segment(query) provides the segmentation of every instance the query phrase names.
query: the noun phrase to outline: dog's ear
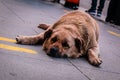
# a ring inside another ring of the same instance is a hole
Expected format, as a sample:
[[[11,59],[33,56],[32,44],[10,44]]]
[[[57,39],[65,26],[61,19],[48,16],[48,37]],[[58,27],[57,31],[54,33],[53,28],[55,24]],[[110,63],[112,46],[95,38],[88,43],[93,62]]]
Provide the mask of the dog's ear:
[[[75,46],[77,49],[79,53],[81,49],[81,41],[77,38],[75,38]]]
[[[53,32],[53,31],[54,30],[50,29],[46,31],[44,35],[44,40],[50,38]]]
[[[49,25],[43,24],[39,24],[38,27],[39,28],[46,30],[51,26]]]

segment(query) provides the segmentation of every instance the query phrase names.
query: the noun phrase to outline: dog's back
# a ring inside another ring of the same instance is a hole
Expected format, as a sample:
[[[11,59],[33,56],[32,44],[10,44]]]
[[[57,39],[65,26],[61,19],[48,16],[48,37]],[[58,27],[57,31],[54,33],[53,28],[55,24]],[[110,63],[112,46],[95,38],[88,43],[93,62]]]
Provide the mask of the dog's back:
[[[79,32],[79,36],[82,37],[82,38],[84,42],[84,47],[87,49],[93,46],[96,46],[96,43],[93,42],[96,42],[92,39],[95,39],[98,43],[99,31],[98,26],[96,22],[90,15],[85,12],[79,11],[73,11],[71,12],[67,14],[66,14],[59,19],[52,27],[53,29],[58,28],[63,26],[60,25],[71,25],[68,27],[70,31],[71,28],[71,32],[73,29],[73,32],[75,28],[76,29],[74,33],[75,33]]]

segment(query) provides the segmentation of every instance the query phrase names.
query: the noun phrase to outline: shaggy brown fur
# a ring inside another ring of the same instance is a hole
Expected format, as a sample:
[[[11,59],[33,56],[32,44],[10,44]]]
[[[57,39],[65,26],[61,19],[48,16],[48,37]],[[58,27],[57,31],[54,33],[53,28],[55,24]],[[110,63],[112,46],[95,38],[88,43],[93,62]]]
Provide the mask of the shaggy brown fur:
[[[43,43],[43,49],[46,51],[47,55],[54,57],[66,57],[79,58],[80,56],[87,55],[88,59],[88,61],[92,64],[97,66],[101,64],[102,62],[99,56],[99,44],[98,46],[99,31],[98,26],[96,22],[91,16],[84,12],[78,11],[73,11],[63,16],[55,23],[51,26],[49,26],[45,24],[41,24],[37,27],[39,27],[46,30],[46,31],[37,35],[33,36],[18,36],[16,37],[17,43],[26,44],[32,44]]]

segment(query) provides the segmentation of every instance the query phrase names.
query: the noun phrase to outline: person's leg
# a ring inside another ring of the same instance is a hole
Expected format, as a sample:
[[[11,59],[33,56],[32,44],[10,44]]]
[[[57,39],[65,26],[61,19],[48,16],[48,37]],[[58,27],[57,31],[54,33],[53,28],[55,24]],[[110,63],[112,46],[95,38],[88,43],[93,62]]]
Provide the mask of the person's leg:
[[[97,0],[92,0],[91,6],[90,10],[96,10],[97,2]]]
[[[113,19],[114,21],[115,11],[115,7],[116,3],[115,5],[115,0],[111,0],[109,4],[108,11],[107,12],[107,16],[105,21],[107,22],[114,23],[114,22]]]
[[[114,14],[115,14],[113,18],[114,18],[113,21],[114,19],[114,24],[119,25],[120,25],[120,0],[115,0],[115,7]]]
[[[102,12],[103,8],[104,8],[105,0],[100,0],[98,8],[99,9],[97,10]]]
[[[97,0],[92,0],[91,7],[90,9],[85,12],[87,12],[92,15],[96,15],[96,12]]]
[[[99,16],[100,17],[102,13],[103,7],[104,9],[105,0],[100,0],[97,12],[97,16]]]

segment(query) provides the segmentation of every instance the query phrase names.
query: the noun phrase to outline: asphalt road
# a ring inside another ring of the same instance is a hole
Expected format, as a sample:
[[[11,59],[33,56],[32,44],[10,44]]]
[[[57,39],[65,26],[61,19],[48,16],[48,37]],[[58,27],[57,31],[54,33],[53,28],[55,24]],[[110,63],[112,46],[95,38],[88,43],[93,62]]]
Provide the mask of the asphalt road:
[[[76,59],[66,59],[52,58],[46,55],[44,51],[42,50],[42,46],[36,45],[38,46],[32,45],[20,45],[15,43],[15,39],[16,35],[34,35],[44,31],[36,27],[39,23],[43,23],[52,24],[61,16],[65,13],[72,10],[63,7],[62,5],[56,3],[52,3],[48,1],[40,0],[0,0],[0,80],[120,80],[120,31],[118,28],[114,27],[109,24],[98,21],[97,21],[100,26],[100,38],[99,40],[101,55],[103,62],[100,67],[95,67],[89,64],[84,58]],[[83,1],[85,0],[80,0]]]

